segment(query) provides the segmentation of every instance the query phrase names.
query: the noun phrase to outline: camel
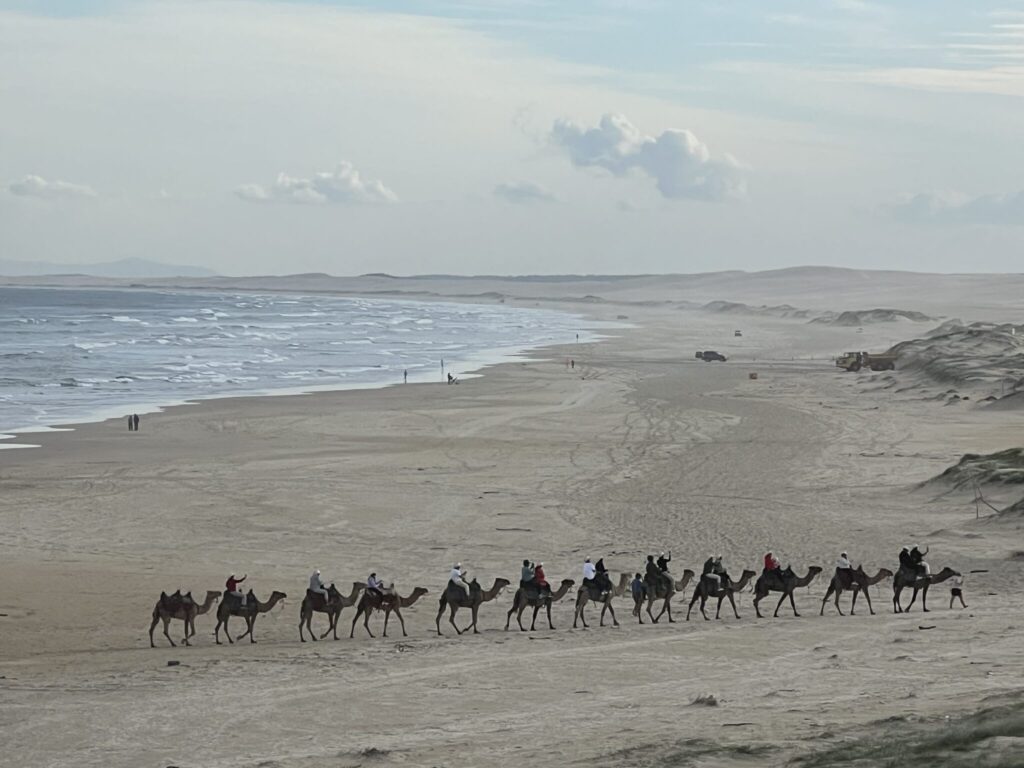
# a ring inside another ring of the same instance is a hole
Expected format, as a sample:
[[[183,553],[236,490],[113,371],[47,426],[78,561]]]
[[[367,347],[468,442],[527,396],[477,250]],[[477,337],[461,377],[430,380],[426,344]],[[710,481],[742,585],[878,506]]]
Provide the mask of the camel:
[[[758,618],[763,618],[759,610],[759,602],[773,591],[779,591],[783,593],[774,612],[774,617],[777,617],[781,606],[788,596],[795,618],[800,616],[796,608],[793,594],[796,589],[808,586],[823,569],[818,566],[810,566],[807,575],[799,578],[789,567],[783,573],[783,577],[780,581],[777,575],[762,573],[755,584],[753,604]]]
[[[859,592],[863,591],[868,602],[870,614],[874,615],[868,588],[884,579],[894,575],[888,569],[882,568],[872,577],[868,577],[862,566],[858,566],[852,573],[852,579],[845,579],[837,573],[833,577],[822,601],[821,608],[819,615],[823,615],[824,608],[828,598],[834,594],[834,600],[837,611],[840,615],[844,615],[839,605],[839,597],[844,590],[852,590],[853,594],[851,604],[851,615],[855,615],[855,603]]]
[[[407,636],[400,608],[409,608],[422,596],[428,594],[428,589],[421,587],[416,587],[409,596],[403,597],[396,593],[393,586],[384,594],[370,590],[366,591],[360,598],[350,631],[350,638],[354,637],[354,628],[360,616],[364,616],[364,626],[370,637],[374,636],[368,625],[369,616],[376,610],[384,610],[384,622],[383,637],[387,637],[387,627],[390,614],[394,612],[401,623],[403,637]]]
[[[219,632],[222,625],[229,643],[233,643],[228,630],[228,621],[231,616],[239,616],[245,619],[247,626],[246,630],[234,640],[239,640],[248,635],[251,643],[256,643],[253,632],[256,619],[258,615],[270,611],[278,602],[286,597],[285,593],[278,591],[272,592],[269,600],[264,603],[259,601],[251,589],[246,596],[246,604],[242,606],[239,600],[226,593],[218,607],[215,634],[216,643],[220,645]]]
[[[599,620],[599,626],[603,626],[604,617],[606,612],[610,613],[615,627],[619,626],[611,602],[613,598],[623,594],[628,585],[629,579],[628,574],[622,573],[618,584],[609,591],[602,591],[597,585],[592,582],[588,585],[585,581],[577,594],[573,627],[577,629],[577,622],[581,620],[584,628],[588,628],[584,614],[584,608],[588,601],[596,602],[603,604]]]
[[[545,606],[549,625],[549,629],[554,629],[551,616],[551,605],[563,598],[573,586],[575,582],[571,579],[563,579],[558,590],[552,593],[541,596],[537,588],[525,589],[520,587],[515,594],[512,607],[508,611],[505,630],[509,629],[511,618],[514,612],[521,631],[526,631],[521,622],[521,616],[527,607],[533,607],[533,613],[530,631],[534,631],[536,619],[540,608]]]
[[[343,608],[354,605],[360,593],[366,586],[359,582],[353,582],[351,592],[347,597],[340,594],[333,582],[327,588],[328,597],[326,601],[321,594],[307,590],[300,607],[300,641],[305,642],[303,629],[307,630],[314,641],[318,639],[312,629],[311,620],[314,612],[323,612],[327,614],[330,626],[320,635],[321,639],[333,632],[334,640],[338,639],[336,632],[337,620]]]
[[[902,567],[894,577],[893,586],[894,591],[893,600],[894,613],[908,612],[916,600],[919,590],[922,595],[922,606],[924,612],[930,612],[926,605],[927,592],[931,584],[940,583],[954,576],[960,575],[958,572],[948,567],[944,567],[939,573],[922,577],[916,577],[916,574],[908,573]],[[901,608],[900,596],[904,587],[913,589],[912,599],[906,609]]]
[[[750,570],[744,570],[739,581],[730,581],[729,585],[724,588],[711,586],[708,581],[703,577],[699,579],[688,608],[686,620],[689,621],[691,609],[699,599],[700,603],[699,609],[706,621],[708,619],[705,610],[706,601],[712,597],[717,598],[716,619],[720,619],[720,610],[723,599],[727,598],[732,606],[736,618],[740,619],[734,598],[734,594],[743,590],[756,573]]]
[[[669,623],[674,623],[671,613],[671,599],[676,593],[683,592],[689,583],[695,577],[695,572],[689,569],[684,569],[683,578],[677,581],[673,580],[671,589],[666,589],[664,583],[659,584],[654,590],[647,588],[647,603],[646,610],[653,624],[657,622],[667,611]],[[643,596],[639,599],[634,598],[634,606],[633,615],[637,616],[639,623],[643,625],[641,609],[644,601]],[[651,609],[655,600],[664,599],[661,610],[657,616],[653,615]]]
[[[219,599],[220,593],[216,591],[208,591],[202,605],[196,604],[190,593],[182,596],[180,591],[170,596],[162,593],[152,612],[152,621],[149,631],[151,647],[155,647],[153,639],[153,632],[158,622],[163,620],[163,633],[168,640],[172,647],[176,647],[168,632],[169,624],[172,619],[179,619],[183,621],[185,626],[185,634],[182,645],[190,645],[189,638],[196,634],[194,624],[195,617],[207,613],[215,602]]]
[[[436,619],[436,626],[438,635],[442,635],[440,628],[440,620],[446,608],[450,608],[449,622],[460,635],[472,627],[474,634],[479,634],[477,627],[478,610],[481,604],[495,599],[510,583],[507,579],[496,578],[494,584],[490,590],[484,591],[475,578],[469,585],[469,594],[459,586],[449,582],[439,601],[439,608]],[[459,630],[453,619],[459,608],[470,608],[473,621],[463,630]]]

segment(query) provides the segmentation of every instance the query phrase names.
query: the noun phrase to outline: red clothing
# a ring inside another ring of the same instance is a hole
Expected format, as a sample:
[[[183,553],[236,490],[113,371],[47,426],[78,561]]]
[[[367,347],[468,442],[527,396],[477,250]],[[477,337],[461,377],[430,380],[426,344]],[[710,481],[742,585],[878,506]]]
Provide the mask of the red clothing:
[[[765,570],[772,571],[778,569],[780,565],[779,561],[770,554],[770,553],[765,555],[764,560],[764,566]]]
[[[241,579],[236,579],[232,577],[227,580],[225,585],[228,592],[234,592],[238,591],[238,584],[242,581],[244,581],[245,576]]]
[[[534,579],[537,584],[542,587],[548,586],[545,575],[541,566],[536,566],[534,574]]]

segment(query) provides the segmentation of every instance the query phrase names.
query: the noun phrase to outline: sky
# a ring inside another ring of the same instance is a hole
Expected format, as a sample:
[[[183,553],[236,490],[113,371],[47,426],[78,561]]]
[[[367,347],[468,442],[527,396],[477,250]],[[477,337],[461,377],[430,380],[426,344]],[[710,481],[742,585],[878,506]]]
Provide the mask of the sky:
[[[301,273],[616,274],[768,269],[809,264],[941,272],[1020,271],[1024,225],[1024,0],[664,0],[388,0],[353,2],[278,0],[6,0],[0,6],[0,259],[75,264],[134,257],[204,266],[228,275]]]

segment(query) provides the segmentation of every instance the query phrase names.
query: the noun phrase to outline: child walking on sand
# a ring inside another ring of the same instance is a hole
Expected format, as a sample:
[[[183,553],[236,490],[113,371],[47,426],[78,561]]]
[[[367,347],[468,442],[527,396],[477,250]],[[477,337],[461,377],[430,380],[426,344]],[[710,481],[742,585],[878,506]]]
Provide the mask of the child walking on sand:
[[[950,601],[950,609],[952,609],[955,600],[958,598],[963,608],[968,607],[964,601],[962,590],[963,584],[963,577],[961,574],[957,574],[950,579],[951,588],[950,589],[951,596]]]

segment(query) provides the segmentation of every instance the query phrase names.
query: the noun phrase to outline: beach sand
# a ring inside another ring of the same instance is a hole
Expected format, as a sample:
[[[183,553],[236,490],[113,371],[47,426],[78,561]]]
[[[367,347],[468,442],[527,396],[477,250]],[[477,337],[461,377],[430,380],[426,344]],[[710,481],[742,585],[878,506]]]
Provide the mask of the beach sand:
[[[822,748],[865,742],[902,717],[942,722],[999,702],[1020,700],[1024,667],[1021,534],[1014,521],[976,520],[972,497],[916,487],[970,452],[989,452],[1021,444],[1015,414],[950,406],[881,384],[883,374],[843,374],[827,358],[844,349],[878,349],[894,330],[841,328],[784,318],[597,304],[590,314],[633,324],[603,342],[548,349],[453,386],[421,384],[366,391],[209,401],[150,415],[130,434],[118,420],[30,438],[41,448],[0,451],[0,766],[264,766],[779,765]],[[446,619],[434,630],[437,600],[455,560],[488,587],[497,576],[516,582],[522,558],[543,561],[549,580],[579,579],[583,557],[603,557],[614,574],[640,571],[646,554],[671,549],[676,576],[720,552],[733,574],[757,569],[767,549],[802,573],[817,564],[826,574],[796,594],[801,619],[768,597],[757,620],[749,591],[738,597],[739,622],[725,605],[721,619],[685,618],[691,589],[673,600],[674,623],[638,626],[626,597],[613,601],[621,627],[598,627],[595,606],[586,608],[590,629],[571,629],[574,593],[553,608],[556,630],[503,631],[512,590],[480,608],[480,634],[457,637]],[[836,556],[844,549],[869,571],[895,566],[900,545],[928,544],[933,571],[949,565],[965,573],[968,610],[949,610],[947,584],[932,587],[928,613],[892,614],[890,582],[873,587],[874,617],[859,600],[857,616],[817,615]],[[289,597],[256,621],[257,644],[214,645],[212,614],[200,617],[194,648],[170,648],[157,629],[155,651],[147,639],[150,612],[160,591],[219,589],[230,572],[244,575],[261,599],[280,589]],[[431,592],[405,612],[407,639],[393,621],[387,640],[349,631],[353,609],[342,612],[339,641],[298,642],[298,605],[315,566],[344,589],[374,570],[404,594],[421,585]],[[695,361],[694,350],[711,347],[731,356],[725,364]],[[718,705],[693,703],[710,694]]]

